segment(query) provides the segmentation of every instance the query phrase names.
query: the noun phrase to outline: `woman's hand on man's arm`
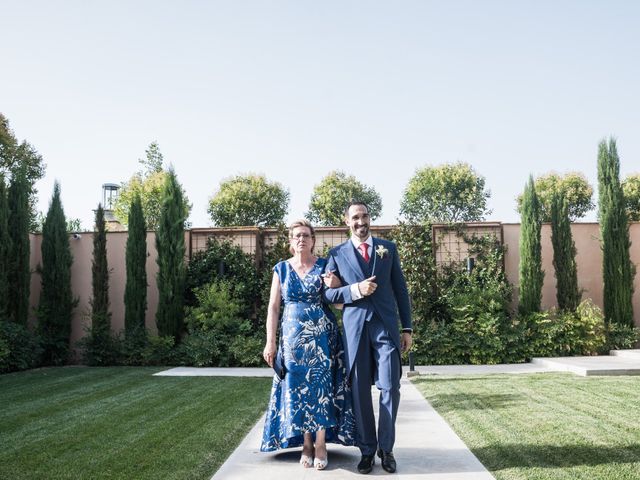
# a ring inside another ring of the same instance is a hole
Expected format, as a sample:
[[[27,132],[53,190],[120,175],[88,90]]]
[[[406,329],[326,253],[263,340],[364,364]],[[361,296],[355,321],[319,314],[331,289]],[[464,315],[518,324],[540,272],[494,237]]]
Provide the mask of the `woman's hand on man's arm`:
[[[338,277],[333,271],[327,271],[326,273],[322,275],[324,283],[327,288],[338,288],[342,286],[342,283]]]

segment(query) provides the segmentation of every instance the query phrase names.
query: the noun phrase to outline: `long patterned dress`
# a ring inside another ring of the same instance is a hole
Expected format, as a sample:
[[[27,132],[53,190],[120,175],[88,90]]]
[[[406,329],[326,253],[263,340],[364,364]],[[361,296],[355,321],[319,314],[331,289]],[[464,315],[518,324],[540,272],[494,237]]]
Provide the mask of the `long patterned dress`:
[[[279,276],[284,307],[281,322],[282,343],[277,348],[282,348],[287,372],[283,380],[274,375],[269,405],[265,420],[261,451],[271,451],[303,445],[303,432],[315,432],[320,429],[326,429],[326,442],[347,445],[355,445],[355,429],[350,390],[347,383],[343,346],[336,319],[327,307],[323,307],[321,295],[323,286],[321,275],[326,265],[326,259],[319,258],[309,272],[301,279],[288,261],[279,262],[273,269]]]

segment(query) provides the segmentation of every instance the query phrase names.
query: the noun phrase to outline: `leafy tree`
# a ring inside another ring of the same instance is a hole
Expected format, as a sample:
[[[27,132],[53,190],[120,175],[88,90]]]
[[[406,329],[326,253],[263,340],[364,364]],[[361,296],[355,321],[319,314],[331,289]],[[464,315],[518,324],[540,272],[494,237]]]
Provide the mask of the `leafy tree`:
[[[34,184],[39,180],[44,177],[46,168],[42,156],[26,141],[19,142],[10,127],[8,119],[0,113],[0,173],[9,178],[16,174],[17,170],[22,170],[25,176],[28,191],[29,219],[30,227],[34,227],[36,218],[37,190]]]
[[[382,202],[380,194],[373,187],[369,187],[358,181],[355,176],[347,176],[343,171],[332,171],[315,186],[309,206],[309,211],[304,215],[309,220],[324,226],[335,226],[344,224],[344,214],[345,206],[352,200],[362,201],[368,205],[371,220],[375,220],[380,215],[382,208]]]
[[[521,213],[521,225],[519,249],[520,254],[519,273],[519,310],[522,315],[540,311],[541,295],[544,276],[541,260],[541,228],[540,205],[537,195],[533,178],[531,175],[524,189]]]
[[[159,335],[163,336],[167,335],[172,336],[179,342],[183,326],[184,312],[185,262],[184,224],[185,220],[184,201],[181,188],[174,171],[170,169],[167,176],[162,201],[161,217],[156,235],[157,261],[158,266],[157,281],[159,293],[158,309],[156,315],[156,322]]]
[[[19,169],[12,177],[8,192],[9,218],[8,217],[9,234],[11,238],[10,244],[9,281],[9,319],[26,326],[29,312],[30,282],[30,267],[29,214],[29,186],[24,169]]]
[[[71,219],[67,219],[67,231],[70,232],[78,232],[83,231],[82,221],[78,218],[69,218]]]
[[[156,173],[163,171],[163,165],[164,159],[163,155],[160,151],[158,143],[154,141],[149,146],[147,150],[145,150],[145,158],[137,161],[145,168],[137,174],[144,178]]]
[[[125,305],[125,330],[127,334],[137,330],[144,331],[145,325],[145,314],[147,307],[147,280],[146,265],[147,253],[145,221],[140,196],[135,196],[129,211],[128,223],[129,227],[126,249],[126,269],[127,273],[124,299]]]
[[[219,227],[234,226],[257,226],[262,227],[275,226],[282,222],[288,211],[289,193],[280,183],[269,181],[264,175],[249,174],[235,176],[222,181],[218,190],[213,196],[209,203],[208,212],[214,224]]]
[[[554,193],[561,193],[567,201],[570,221],[574,221],[585,216],[595,206],[592,201],[593,195],[593,189],[582,173],[572,172],[562,176],[556,173],[551,173],[542,176],[535,179],[535,185],[536,191],[540,204],[542,222],[551,222],[551,206]],[[521,214],[522,194],[517,199],[518,204],[517,211]]]
[[[57,365],[62,364],[66,361],[68,355],[72,312],[77,303],[72,296],[71,283],[71,266],[73,261],[70,249],[65,217],[60,197],[60,187],[57,181],[54,185],[54,191],[43,229],[42,242],[42,265],[39,270],[41,275],[42,288],[38,310],[39,329],[43,338],[45,363]]]
[[[111,315],[109,311],[109,275],[106,246],[107,242],[106,227],[104,216],[104,210],[101,203],[96,211],[95,222],[96,231],[93,237],[92,283],[93,296],[91,301],[92,311],[92,327],[94,335],[110,335],[110,319]]]
[[[10,246],[10,239],[8,219],[9,217],[9,209],[7,195],[7,191],[4,177],[0,174],[0,322],[9,319],[9,286]]]
[[[402,198],[400,212],[410,223],[448,223],[478,221],[482,220],[491,211],[487,209],[487,202],[491,192],[485,189],[485,180],[483,176],[477,174],[471,166],[465,163],[460,162],[455,164],[445,164],[433,167],[429,166],[417,170],[415,174],[409,181]]]
[[[140,196],[147,230],[158,230],[161,213],[163,190],[169,173],[162,166],[163,157],[156,142],[153,142],[146,151],[146,158],[138,161],[145,168],[132,176],[129,181],[122,184],[114,204],[114,215],[121,224],[127,226],[129,209],[136,195]],[[184,190],[182,190],[184,217],[188,218],[191,210],[191,206]]]
[[[615,139],[610,139],[608,143],[604,140],[599,144],[598,161],[599,205],[599,217],[603,254],[603,300],[606,325],[613,324],[633,326],[633,308],[632,303],[634,268],[630,261],[629,248],[630,250],[629,228],[623,192],[619,179],[619,160]]]
[[[622,188],[624,196],[627,214],[630,221],[640,221],[640,174],[628,175],[622,183]]]
[[[32,224],[30,230],[33,233],[42,233],[44,222],[47,216],[42,212],[38,212],[36,216],[35,220]],[[79,232],[83,231],[81,219],[77,218],[67,218],[67,232]]]
[[[559,309],[569,311],[576,311],[581,300],[581,292],[578,286],[575,244],[572,237],[567,201],[562,192],[555,192],[552,198],[551,207],[551,220],[553,255],[553,263],[557,281],[556,292],[557,302]]]

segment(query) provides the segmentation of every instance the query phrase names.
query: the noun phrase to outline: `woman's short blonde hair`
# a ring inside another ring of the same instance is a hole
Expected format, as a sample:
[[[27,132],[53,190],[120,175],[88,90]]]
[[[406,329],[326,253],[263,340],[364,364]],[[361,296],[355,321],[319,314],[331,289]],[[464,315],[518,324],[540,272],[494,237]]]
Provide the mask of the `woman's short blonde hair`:
[[[295,228],[301,227],[305,227],[309,229],[313,242],[311,250],[312,252],[315,247],[315,231],[313,225],[306,219],[299,219],[292,222],[288,227],[289,237],[291,240],[293,237],[293,232]],[[293,255],[294,249],[290,246],[290,251]]]

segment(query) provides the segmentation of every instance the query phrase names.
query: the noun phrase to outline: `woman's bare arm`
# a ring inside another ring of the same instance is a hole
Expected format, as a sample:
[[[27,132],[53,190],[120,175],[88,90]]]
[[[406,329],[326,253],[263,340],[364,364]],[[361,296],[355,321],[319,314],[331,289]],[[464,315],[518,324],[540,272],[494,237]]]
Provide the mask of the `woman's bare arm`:
[[[266,324],[266,343],[263,353],[263,357],[268,364],[272,367],[276,352],[277,328],[279,319],[281,299],[280,286],[280,281],[277,273],[275,271],[272,279]]]

